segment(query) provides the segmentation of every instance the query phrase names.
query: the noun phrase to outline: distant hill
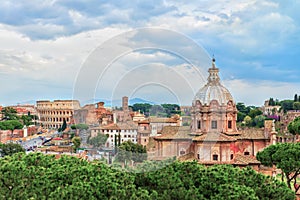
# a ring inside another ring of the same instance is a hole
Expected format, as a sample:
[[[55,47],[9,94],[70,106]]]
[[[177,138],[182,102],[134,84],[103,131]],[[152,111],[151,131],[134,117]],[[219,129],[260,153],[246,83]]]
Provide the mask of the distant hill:
[[[105,107],[114,107],[116,106],[121,107],[122,105],[122,99],[116,99],[111,101],[111,100],[99,98],[100,99],[91,99],[87,101],[83,102],[80,102],[80,105],[83,106],[87,104],[93,104],[99,102],[104,102]],[[134,99],[129,99],[129,105],[132,105],[138,103],[148,103],[153,105],[157,103],[140,98],[132,98]],[[34,105],[36,104],[36,100],[27,100],[29,101],[19,102],[14,105],[16,105],[21,104],[19,105],[29,104]]]
[[[153,104],[151,105],[157,104],[157,103],[150,101],[140,98],[134,98],[129,100],[129,105],[132,105],[138,103],[144,103]]]
[[[81,106],[83,106],[87,104],[90,104],[100,102],[104,102],[105,107],[113,107],[111,106],[116,107],[114,106],[121,107],[122,105],[122,99],[118,99],[112,100],[102,99],[103,98],[99,99],[96,99],[92,100],[92,99],[86,102],[82,103],[81,102]],[[142,103],[157,104],[154,102],[150,101],[140,98],[132,98],[134,99],[129,99],[129,105],[132,105],[138,103]]]

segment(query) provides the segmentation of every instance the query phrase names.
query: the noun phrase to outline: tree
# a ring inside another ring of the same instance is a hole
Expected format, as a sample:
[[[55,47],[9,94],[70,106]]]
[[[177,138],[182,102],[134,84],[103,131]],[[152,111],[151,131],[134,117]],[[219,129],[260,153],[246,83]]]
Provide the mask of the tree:
[[[300,102],[294,102],[293,105],[293,109],[296,110],[300,110]]]
[[[148,116],[149,114],[150,108],[151,110],[152,105],[148,103],[135,103],[137,104],[133,104],[132,109],[134,111],[139,111],[143,113]]]
[[[255,127],[261,128],[265,126],[264,125],[265,117],[261,115],[257,115],[259,116],[255,116],[255,117],[252,121],[252,126]]]
[[[189,162],[182,162],[175,161],[164,165],[161,163],[146,162],[138,166],[140,173],[135,173],[135,186],[147,190],[150,194],[156,191],[159,195],[159,199],[241,199],[291,199],[295,199],[295,194],[283,183],[271,177],[256,172],[252,169],[250,167],[241,169],[230,165],[215,165],[210,167],[206,167],[197,163],[197,161]]]
[[[246,114],[241,112],[238,112],[237,115],[237,122],[242,122],[246,116]]]
[[[252,119],[250,116],[246,116],[243,121],[244,121],[247,126],[251,125]]]
[[[74,151],[75,153],[76,151],[80,146],[81,144],[81,138],[76,136],[77,137],[73,137],[72,140]]]
[[[22,115],[21,118],[23,125],[24,125],[28,126],[33,124],[32,119],[33,121],[33,116],[29,115]]]
[[[19,118],[17,115],[17,111],[14,109],[10,107],[7,107],[3,108],[1,112],[3,116],[3,119],[6,120],[18,120]]]
[[[67,124],[65,118],[63,118],[63,122],[62,126],[58,129],[58,132],[62,132],[67,128]]]
[[[168,116],[167,115],[164,108],[162,106],[158,105],[153,105],[150,110],[149,112],[151,116],[164,117]]]
[[[281,106],[281,110],[282,108],[284,112],[287,112],[289,110],[293,110],[293,105],[294,101],[292,100],[284,100],[280,102]]]
[[[282,181],[283,179],[283,175],[285,176],[287,184],[290,189],[292,188],[291,183],[293,180],[294,182],[294,189],[296,194],[300,187],[297,183],[297,178],[299,174],[300,176],[300,159],[299,161],[300,153],[300,143],[279,143],[281,144],[272,145],[266,148],[262,151],[257,153],[257,158],[263,165],[272,167],[270,166],[276,165],[277,168],[281,169],[283,173],[282,176]]]
[[[257,108],[253,108],[255,109],[251,109],[249,113],[249,115],[252,119],[256,117],[257,116],[262,114],[262,111]]]
[[[74,123],[72,126],[71,124],[71,129],[87,130],[89,127],[87,124],[77,124],[75,125]]]
[[[294,96],[294,102],[297,102],[298,101],[298,97],[296,93]]]
[[[118,153],[116,159],[121,162],[131,161],[132,160],[136,162],[141,162],[147,159],[147,152],[146,147],[140,144],[136,144],[130,141],[130,140],[125,142],[124,142],[120,145],[118,149]]]
[[[275,106],[275,102],[273,98],[270,98],[269,101],[269,106]]]
[[[25,150],[21,145],[12,143],[4,144],[0,143],[0,157],[9,156],[10,156],[16,153],[21,152],[25,152]]]
[[[299,134],[300,134],[300,117],[295,118],[292,122],[289,123],[288,128],[289,132],[294,135]]]
[[[102,146],[106,143],[108,136],[109,135],[103,135],[105,134],[98,133],[96,137],[90,138],[88,139],[87,143],[93,145],[93,147],[97,147],[97,148]]]
[[[180,115],[181,113],[180,106],[176,104],[161,104],[161,105],[164,109],[167,115],[167,117],[171,117],[172,115],[176,114]]]
[[[11,130],[12,132],[13,135],[13,131],[16,129],[21,129],[23,128],[23,124],[20,121],[16,120],[9,120],[5,121],[1,121],[0,124],[0,129],[3,130]]]
[[[3,199],[70,199],[74,200],[85,199],[89,199],[93,200],[100,199],[106,200],[111,199],[117,199],[136,200],[141,199],[150,200],[181,199],[185,200],[194,199],[201,199],[205,200],[214,199],[274,199],[295,200],[295,193],[291,190],[283,183],[271,177],[256,172],[250,168],[245,168],[241,169],[230,165],[217,165],[210,167],[206,167],[197,163],[196,161],[188,162],[179,162],[171,159],[164,161],[146,161],[133,168],[129,168],[121,170],[97,161],[90,162],[76,157],[64,155],[57,159],[52,155],[45,155],[41,153],[32,153],[28,154],[18,153],[0,159],[0,198]]]

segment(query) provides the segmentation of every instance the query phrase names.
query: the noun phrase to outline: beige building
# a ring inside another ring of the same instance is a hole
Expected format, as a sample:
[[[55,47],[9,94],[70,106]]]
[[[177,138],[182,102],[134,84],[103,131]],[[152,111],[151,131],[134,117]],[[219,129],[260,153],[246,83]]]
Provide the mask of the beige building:
[[[44,128],[47,128],[52,129],[50,128],[56,129],[61,127],[65,118],[66,121],[69,125],[74,114],[74,110],[80,109],[80,105],[79,101],[75,100],[55,100],[52,102],[48,100],[40,100],[42,101],[37,101],[37,110],[40,121]]]
[[[276,133],[274,128],[267,131],[262,129],[247,129],[238,131],[236,126],[237,114],[237,109],[233,98],[228,90],[220,83],[219,70],[215,65],[215,60],[213,59],[212,66],[209,70],[209,75],[207,83],[198,92],[192,102],[192,107],[191,114],[192,122],[191,127],[187,126],[164,126],[161,135],[154,137],[156,144],[156,156],[152,159],[162,159],[175,156],[187,159],[196,160],[200,163],[209,165],[212,164],[219,164],[223,163],[232,164],[240,166],[245,165],[255,165],[256,167],[260,164],[255,158],[256,153],[275,141]]]
[[[176,115],[172,116],[174,117],[167,118],[149,117],[148,119],[150,123],[151,132],[151,136],[157,136],[162,131],[163,127],[168,126],[181,126],[181,120],[180,116]]]
[[[272,106],[269,105],[269,100],[266,100],[263,107],[262,106],[262,111],[264,115],[273,115],[278,114],[281,107],[281,106],[278,105]]]

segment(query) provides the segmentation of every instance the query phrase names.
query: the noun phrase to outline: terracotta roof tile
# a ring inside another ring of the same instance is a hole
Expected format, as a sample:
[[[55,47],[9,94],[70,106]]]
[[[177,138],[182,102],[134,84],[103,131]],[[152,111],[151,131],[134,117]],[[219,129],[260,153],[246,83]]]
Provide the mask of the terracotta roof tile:
[[[248,155],[236,154],[233,159],[233,164],[239,164],[239,165],[243,164],[247,165],[252,164],[260,164],[260,162],[253,156]]]
[[[173,118],[161,118],[153,117],[149,117],[150,124],[151,123],[177,123],[178,120],[177,120]]]
[[[194,137],[193,140],[194,141],[215,141],[215,142],[219,141],[223,142],[222,141],[226,142],[224,141],[236,141],[236,138],[231,136],[228,136],[222,133],[216,133],[212,132],[210,133],[206,133],[202,135]]]
[[[162,128],[161,135],[159,136],[154,137],[154,139],[187,139],[191,139],[195,136],[188,135],[191,133],[190,127],[184,126],[166,126]]]
[[[134,122],[130,123],[132,122],[128,122],[124,123],[111,124],[104,126],[100,127],[101,130],[128,130],[137,129],[137,125]]]
[[[240,136],[237,136],[237,139],[268,139],[265,135],[264,130],[255,128],[250,128],[252,129],[246,129],[238,131],[241,133]]]
[[[191,152],[189,153],[179,157],[178,158],[179,161],[191,161],[195,160],[194,153],[195,152]]]

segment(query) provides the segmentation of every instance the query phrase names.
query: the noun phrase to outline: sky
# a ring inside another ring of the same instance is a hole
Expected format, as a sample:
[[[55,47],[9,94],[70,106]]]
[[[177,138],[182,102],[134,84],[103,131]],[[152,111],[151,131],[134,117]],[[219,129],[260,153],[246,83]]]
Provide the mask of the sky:
[[[230,91],[236,102],[243,102],[247,105],[261,106],[270,97],[281,100],[286,99],[293,99],[295,93],[300,94],[300,23],[300,0],[289,1],[253,0],[209,0],[187,1],[150,0],[114,1],[84,0],[2,0],[0,6],[0,105],[11,105],[49,99],[79,99],[82,104],[99,99],[119,99],[123,96],[136,97],[159,103],[177,103],[181,105],[191,105],[193,98],[199,89],[205,84],[212,57],[216,58],[216,64],[219,69],[222,83]]]

